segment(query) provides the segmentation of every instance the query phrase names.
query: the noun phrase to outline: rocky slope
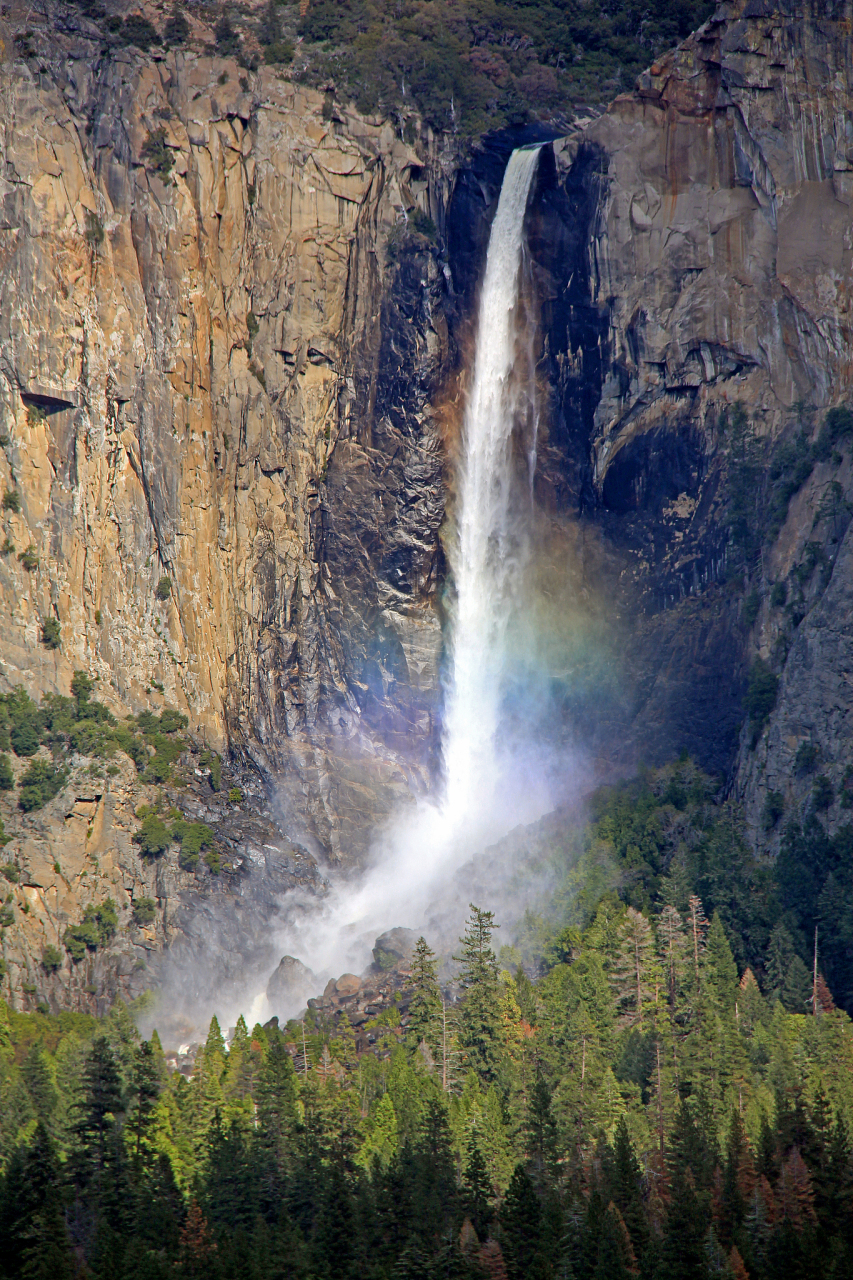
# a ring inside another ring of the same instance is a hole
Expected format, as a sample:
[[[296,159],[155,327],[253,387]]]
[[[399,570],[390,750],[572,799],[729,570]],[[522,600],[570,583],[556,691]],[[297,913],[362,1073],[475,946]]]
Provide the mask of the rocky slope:
[[[3,511],[0,596],[2,685],[65,693],[75,668],[100,676],[101,697],[118,712],[173,704],[189,716],[192,742],[228,751],[244,785],[254,777],[260,829],[232,832],[235,874],[157,884],[130,845],[131,813],[145,796],[128,770],[96,799],[84,763],[45,819],[23,819],[4,801],[29,922],[3,931],[19,994],[44,940],[94,901],[74,813],[100,814],[97,858],[127,918],[133,894],[187,895],[180,930],[166,908],[151,945],[180,937],[192,951],[210,921],[235,972],[264,942],[238,919],[252,865],[261,921],[290,883],[317,882],[312,861],[358,863],[382,815],[435,781],[440,716],[442,525],[477,279],[508,153],[544,131],[499,135],[465,159],[426,133],[412,141],[265,66],[255,72],[204,51],[204,40],[151,56],[109,45],[79,9],[49,4],[39,20],[13,4],[3,10],[0,260],[0,485],[11,495]],[[766,790],[783,791],[789,812],[808,803],[813,777],[791,767],[801,742],[813,743],[836,795],[842,789],[850,746],[849,441],[814,451],[825,411],[849,397],[851,38],[844,5],[737,0],[647,73],[637,88],[544,149],[529,215],[530,299],[540,315],[543,416],[536,475],[543,646],[554,736],[583,745],[604,777],[686,749],[733,782],[761,842]],[[757,469],[752,552],[735,555],[731,515],[740,472],[735,407],[744,409]],[[767,516],[772,469],[800,427],[814,456],[775,529]],[[742,694],[756,653],[779,675],[779,699],[761,733],[743,728]],[[45,619],[60,623],[61,648],[41,643]],[[74,872],[73,902],[49,869]],[[140,959],[125,947],[114,973]]]

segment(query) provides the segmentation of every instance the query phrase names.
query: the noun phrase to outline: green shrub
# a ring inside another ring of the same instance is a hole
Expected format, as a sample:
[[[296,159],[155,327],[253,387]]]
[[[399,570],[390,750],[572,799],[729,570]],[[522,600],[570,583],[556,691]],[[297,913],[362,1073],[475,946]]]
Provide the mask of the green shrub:
[[[143,817],[141,825],[133,837],[134,842],[139,845],[142,853],[149,856],[159,856],[168,849],[172,841],[172,833],[164,821],[155,813],[150,813]]]
[[[156,903],[154,899],[148,897],[144,897],[135,901],[133,905],[133,920],[139,926],[146,926],[152,923],[156,915]]]
[[[408,216],[409,226],[414,232],[425,237],[431,241],[435,241],[437,234],[437,229],[433,220],[430,215],[416,206]]]
[[[21,509],[21,501],[19,491],[6,489],[4,492],[2,502],[3,509],[15,513],[19,513]]]
[[[10,731],[10,739],[12,748],[18,757],[33,757],[40,747],[40,734],[32,722],[24,720],[13,724]]]
[[[183,44],[188,40],[190,33],[189,24],[182,10],[176,6],[164,29],[164,43],[171,46]]]
[[[835,447],[838,442],[853,435],[853,413],[848,407],[836,407],[827,412],[817,440],[814,447],[814,455],[817,461],[825,461],[830,458]]]
[[[215,41],[217,54],[224,57],[237,56],[241,50],[241,45],[238,33],[236,32],[228,15],[224,13],[215,27]]]
[[[166,707],[163,711],[159,721],[159,727],[162,732],[166,734],[170,734],[182,729],[186,728],[188,721],[187,717],[173,708]]]
[[[781,792],[771,790],[767,792],[763,813],[763,826],[766,831],[772,830],[782,816],[785,808],[784,797]]]
[[[59,649],[61,645],[61,627],[59,621],[54,617],[45,617],[42,622],[41,637],[42,644],[47,648],[53,650]]]
[[[760,608],[760,596],[758,591],[754,590],[744,599],[743,606],[743,617],[744,621],[748,627],[752,627],[756,621]]]
[[[67,928],[63,937],[63,943],[75,963],[83,958],[87,950],[94,951],[100,946],[105,946],[115,934],[118,922],[118,914],[114,903],[110,898],[98,906],[91,904],[85,910],[83,919],[79,925]]]
[[[19,780],[20,791],[18,804],[23,811],[29,812],[42,807],[57,795],[66,783],[68,775],[66,770],[59,768],[43,760],[33,760]]]
[[[0,550],[1,554],[5,556],[13,553],[15,550],[15,543],[8,537],[6,537]]]
[[[243,795],[242,790],[238,787],[233,787],[229,789],[228,798],[229,802],[236,805],[242,803],[243,799]]]
[[[117,725],[112,732],[113,739],[117,744],[133,761],[139,773],[143,772],[150,758],[148,750],[144,742],[123,725]]]
[[[84,236],[87,242],[94,248],[98,248],[104,241],[104,229],[101,221],[97,214],[89,210],[85,210],[85,227]]]
[[[0,791],[7,791],[13,789],[15,781],[10,759],[6,753],[0,753]]]
[[[212,789],[217,793],[221,788],[221,781],[222,763],[220,758],[215,752],[205,749],[200,756],[200,765],[204,768],[208,768]]]
[[[774,584],[771,591],[770,602],[773,607],[778,608],[785,606],[787,598],[787,585],[785,581],[781,581]]]
[[[4,928],[12,926],[14,923],[14,911],[12,907],[8,905],[4,905],[0,910],[0,928]]]
[[[253,342],[259,331],[259,323],[253,311],[249,310],[246,321],[248,334],[247,349],[249,355],[251,358]]]
[[[834,798],[834,789],[829,779],[826,775],[821,775],[816,778],[812,793],[812,802],[814,809],[818,812],[822,812],[828,809],[832,805]]]
[[[26,757],[34,755],[39,747],[44,726],[44,720],[41,712],[22,687],[18,686],[0,700],[0,710],[2,710],[2,725],[0,725],[0,735],[3,747],[11,746],[17,756]]]
[[[155,594],[158,600],[165,601],[169,599],[171,595],[172,586],[170,577],[164,574],[159,580],[155,590]]]
[[[295,46],[291,40],[284,38],[272,42],[264,47],[264,62],[269,65],[286,65],[292,62],[295,50]]]
[[[47,945],[42,954],[42,965],[48,973],[53,973],[61,967],[63,960],[62,952],[56,947],[52,945]]]
[[[124,43],[133,45],[143,51],[147,51],[153,44],[159,44],[160,40],[155,28],[147,18],[137,12],[125,18],[121,32],[121,36]]]
[[[19,868],[14,864],[10,863],[6,863],[0,867],[0,872],[9,883],[18,883],[20,878]]]
[[[34,544],[29,544],[25,551],[19,553],[18,559],[22,566],[27,572],[31,572],[38,568],[39,560]]]
[[[195,870],[198,864],[200,852],[204,849],[210,851],[205,860],[209,867],[212,861],[216,861],[216,870],[219,870],[219,859],[215,849],[215,836],[210,827],[203,823],[189,822],[182,818],[173,825],[172,834],[180,844],[179,864],[183,870]],[[215,858],[211,859],[211,854],[216,854]]]
[[[775,706],[778,691],[779,679],[763,659],[757,657],[750,671],[747,690],[743,700],[744,707],[750,719],[754,746]]]
[[[165,129],[161,127],[149,135],[142,149],[141,155],[148,163],[148,168],[159,175],[166,182],[170,181],[170,176],[174,161],[172,153],[166,142],[166,134]]]
[[[813,772],[816,767],[820,754],[820,748],[815,744],[805,740],[799,744],[794,761],[794,769],[797,774],[802,775]]]

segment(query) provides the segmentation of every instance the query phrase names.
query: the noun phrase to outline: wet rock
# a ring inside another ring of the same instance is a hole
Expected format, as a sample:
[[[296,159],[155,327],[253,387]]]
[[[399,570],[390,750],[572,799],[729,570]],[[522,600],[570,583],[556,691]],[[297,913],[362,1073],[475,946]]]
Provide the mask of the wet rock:
[[[316,986],[316,978],[312,971],[294,956],[284,956],[269,980],[266,990],[267,998],[272,1006],[283,1010],[294,1011],[303,1006]]]
[[[396,927],[379,936],[376,941],[372,950],[374,961],[380,970],[387,970],[403,961],[407,961],[412,957],[417,939],[417,934],[411,929],[400,927]]]

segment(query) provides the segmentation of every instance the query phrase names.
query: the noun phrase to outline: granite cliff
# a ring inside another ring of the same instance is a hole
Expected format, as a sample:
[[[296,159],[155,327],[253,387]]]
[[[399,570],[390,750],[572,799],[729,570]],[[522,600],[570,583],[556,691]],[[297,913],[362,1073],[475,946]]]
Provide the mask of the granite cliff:
[[[545,413],[535,478],[541,559],[584,635],[601,638],[556,681],[555,736],[580,740],[604,777],[687,749],[744,798],[754,839],[773,845],[762,818],[767,790],[782,791],[789,812],[807,803],[813,779],[792,766],[801,743],[812,743],[836,795],[827,818],[838,821],[850,744],[849,437],[818,447],[825,413],[848,401],[853,159],[850,5],[737,0],[642,76],[637,88],[555,140],[544,126],[489,137],[468,156],[426,130],[411,138],[267,67],[253,71],[196,47],[152,56],[104,47],[96,27],[76,9],[49,5],[40,24],[11,4],[3,14],[0,254],[0,484],[17,498],[4,508],[0,592],[2,685],[66,694],[75,669],[99,677],[99,695],[117,714],[173,706],[189,717],[189,787],[168,797],[221,827],[232,854],[220,877],[152,866],[131,845],[132,812],[155,794],[128,766],[94,789],[83,756],[67,790],[38,814],[22,817],[6,799],[7,857],[18,869],[14,923],[2,932],[14,990],[61,1001],[75,971],[67,958],[48,992],[37,958],[98,895],[110,891],[126,925],[134,897],[156,896],[163,915],[148,941],[194,943],[193,919],[226,922],[235,970],[288,886],[317,881],[316,863],[358,863],[377,821],[437,778],[444,567],[441,534],[476,286],[506,158],[518,142],[548,138],[527,220]],[[248,803],[247,829],[239,821],[194,773],[202,747],[225,754]],[[74,993],[140,989],[139,951],[125,938]],[[778,681],[777,699],[760,724],[745,725],[742,698],[757,654]],[[795,440],[811,459],[775,524],[767,514]],[[756,492],[749,547],[742,549],[732,515],[747,454]],[[96,805],[101,881],[74,822]],[[261,901],[258,924],[241,945],[233,912],[242,900]],[[42,643],[45,620],[59,622],[60,648]]]

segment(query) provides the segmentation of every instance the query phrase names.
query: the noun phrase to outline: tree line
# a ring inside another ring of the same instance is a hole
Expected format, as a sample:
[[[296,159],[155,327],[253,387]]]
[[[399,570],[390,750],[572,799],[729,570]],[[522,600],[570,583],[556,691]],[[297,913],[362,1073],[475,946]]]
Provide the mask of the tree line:
[[[853,1274],[853,1037],[848,1013],[836,1007],[819,961],[810,974],[797,950],[801,922],[786,916],[771,874],[743,859],[736,813],[712,801],[707,780],[684,762],[596,798],[589,826],[553,855],[566,874],[554,892],[559,916],[548,923],[530,917],[516,948],[498,948],[498,923],[490,910],[473,904],[455,956],[436,956],[422,937],[411,960],[406,998],[374,1019],[374,1051],[360,1054],[347,1015],[311,1011],[302,1024],[249,1026],[240,1018],[228,1045],[215,1018],[189,1076],[169,1070],[156,1033],[141,1041],[129,1011],[119,1003],[106,1018],[17,1012],[0,1003],[0,1277],[290,1277],[308,1280],[499,1276],[582,1280],[837,1277]]]

